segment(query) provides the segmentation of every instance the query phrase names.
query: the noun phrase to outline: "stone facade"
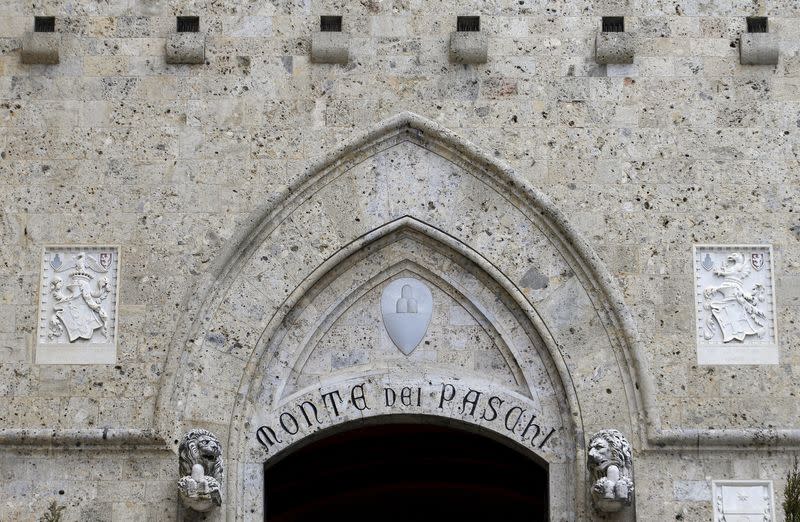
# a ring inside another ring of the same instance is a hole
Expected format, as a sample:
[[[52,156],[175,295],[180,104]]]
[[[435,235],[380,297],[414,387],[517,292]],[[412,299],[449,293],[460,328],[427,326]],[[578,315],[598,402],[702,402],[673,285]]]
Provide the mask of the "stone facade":
[[[634,501],[616,519],[706,521],[715,515],[715,481],[773,481],[775,520],[781,520],[784,478],[800,448],[799,385],[800,245],[798,158],[800,151],[800,8],[795,2],[679,4],[482,1],[365,0],[358,2],[123,1],[30,4],[14,0],[0,4],[0,202],[0,520],[38,521],[53,500],[65,506],[63,521],[191,520],[178,498],[178,447],[183,433],[199,427],[218,435],[225,459],[225,496],[207,520],[262,520],[263,462],[317,431],[390,413],[464,424],[523,446],[551,466],[551,520],[595,520],[585,445],[592,433],[618,429],[633,446]],[[695,245],[769,245],[778,364],[699,365]],[[44,251],[53,246],[119,249],[115,364],[36,364]],[[383,327],[380,295],[398,278],[414,278],[430,289],[433,306],[424,339],[406,356]],[[633,64],[599,65],[594,56],[601,15],[622,15],[636,42]],[[489,45],[486,64],[451,64],[449,48],[457,14],[478,14]],[[312,63],[309,49],[321,15],[342,14],[349,37],[348,64]],[[751,15],[767,16],[780,50],[778,65],[741,65],[738,44]],[[175,15],[200,15],[205,64],[166,64],[166,41],[175,32]],[[22,64],[20,50],[37,14],[57,16],[58,65]]]

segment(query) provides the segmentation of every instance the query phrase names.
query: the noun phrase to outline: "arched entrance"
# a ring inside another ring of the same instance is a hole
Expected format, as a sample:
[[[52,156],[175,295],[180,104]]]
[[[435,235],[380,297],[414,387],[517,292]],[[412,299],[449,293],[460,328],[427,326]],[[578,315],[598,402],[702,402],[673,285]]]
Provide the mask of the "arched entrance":
[[[300,522],[318,520],[430,520],[435,519],[494,520],[536,522],[548,520],[548,474],[546,464],[541,464],[514,448],[484,434],[454,426],[412,422],[351,427],[315,440],[285,457],[265,463],[265,522]]]
[[[321,434],[378,417],[414,416],[486,430],[547,463],[549,520],[584,520],[592,516],[584,451],[586,435],[611,426],[631,435],[636,446],[639,427],[649,423],[651,381],[634,371],[641,365],[633,322],[607,272],[550,201],[505,166],[437,125],[413,114],[401,114],[316,164],[280,198],[264,207],[218,260],[218,268],[191,302],[168,364],[159,405],[160,426],[168,434],[199,426],[224,434],[227,502],[212,520],[264,521],[264,461],[278,462]],[[432,307],[424,337],[410,350],[396,345],[384,317],[383,295],[400,279],[412,279],[430,292]]]

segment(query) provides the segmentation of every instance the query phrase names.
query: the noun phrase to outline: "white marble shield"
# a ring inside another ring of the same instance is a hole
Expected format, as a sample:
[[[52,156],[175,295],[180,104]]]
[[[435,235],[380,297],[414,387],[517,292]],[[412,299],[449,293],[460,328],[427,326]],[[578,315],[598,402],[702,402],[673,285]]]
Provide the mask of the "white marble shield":
[[[391,340],[405,355],[410,355],[424,337],[432,316],[432,307],[433,301],[431,291],[423,282],[413,278],[401,278],[393,281],[387,285],[383,291],[381,299],[381,308],[384,325]]]

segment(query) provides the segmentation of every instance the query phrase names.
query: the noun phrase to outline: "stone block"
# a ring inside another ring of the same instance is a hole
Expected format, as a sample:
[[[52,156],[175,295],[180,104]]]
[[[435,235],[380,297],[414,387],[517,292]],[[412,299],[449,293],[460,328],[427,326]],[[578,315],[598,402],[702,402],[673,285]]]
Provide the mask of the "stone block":
[[[182,32],[172,34],[168,36],[166,44],[166,62],[170,64],[201,64],[205,62],[205,33],[195,32]]]
[[[600,64],[632,64],[635,52],[635,34],[624,32],[598,32],[596,36],[595,45],[595,61]]]
[[[25,64],[59,64],[59,49],[61,41],[61,36],[59,33],[47,32],[26,32],[23,38],[22,44],[21,61]]]
[[[312,37],[311,54],[311,61],[315,63],[346,64],[349,60],[349,49],[350,37],[349,33],[328,31],[319,31],[314,33]]]
[[[486,34],[476,31],[460,31],[451,33],[450,38],[449,58],[451,63],[474,64],[486,63],[488,56],[488,40]]]
[[[739,46],[740,52],[740,63],[743,65],[774,65],[778,63],[779,53],[779,41],[776,33],[745,33],[740,38]]]

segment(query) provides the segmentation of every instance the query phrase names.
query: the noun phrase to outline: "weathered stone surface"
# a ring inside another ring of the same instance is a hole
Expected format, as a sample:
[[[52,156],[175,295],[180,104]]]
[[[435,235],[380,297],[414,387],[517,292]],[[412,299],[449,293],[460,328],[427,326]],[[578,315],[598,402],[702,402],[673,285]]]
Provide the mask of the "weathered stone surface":
[[[741,65],[774,65],[778,64],[780,47],[778,34],[773,33],[744,33],[740,38],[739,44],[740,58]]]
[[[32,4],[0,2],[0,473],[0,520],[38,521],[53,499],[67,506],[65,520],[180,520],[175,455],[182,432],[201,426],[219,435],[230,470],[225,503],[209,519],[261,520],[264,453],[252,439],[259,415],[280,427],[280,409],[268,406],[296,395],[313,399],[325,427],[339,428],[375,413],[436,415],[443,382],[459,385],[442,421],[466,423],[552,461],[553,520],[592,520],[584,449],[589,434],[612,426],[626,435],[634,449],[636,494],[628,516],[644,521],[708,521],[712,513],[711,480],[773,480],[776,521],[784,517],[778,498],[800,442],[798,427],[800,224],[797,216],[800,84],[796,31],[800,13],[786,0],[765,6],[783,45],[777,67],[742,66],[737,43],[751,10],[729,2],[625,4],[625,16],[638,39],[633,63],[597,65],[594,42],[600,16],[620,7],[557,2],[542,6],[505,0],[478,5],[492,58],[479,67],[451,65],[447,54],[457,1],[251,2],[224,0],[203,3],[207,67],[167,65],[164,47],[182,3],[87,1],[47,3],[63,23],[59,65],[21,66],[19,50],[35,13]],[[692,244],[773,245],[778,365],[698,365]],[[116,365],[36,365],[42,250],[51,245],[119,245],[121,260]],[[401,354],[384,330],[378,305],[382,288],[404,270],[430,287],[435,303],[427,333],[410,355]],[[310,43],[320,14],[343,14],[352,37],[347,66],[312,64]],[[541,451],[503,425],[512,401],[558,429]],[[319,403],[319,394],[337,390],[347,404],[340,417]],[[371,409],[363,416],[349,395],[362,376]],[[492,422],[479,418],[493,395],[508,400]],[[474,415],[459,410],[470,388],[482,392]],[[526,199],[533,187],[552,204],[532,207]],[[418,114],[393,127],[381,123],[404,111]],[[386,408],[384,383],[398,394],[394,406]],[[412,406],[406,388],[428,390]],[[286,338],[270,336],[277,324],[286,326]],[[391,247],[364,238],[398,239]],[[157,427],[162,444],[147,443]],[[574,235],[552,233],[567,224]]]
[[[599,64],[632,64],[636,53],[636,34],[628,32],[597,32],[595,39],[595,61]]]
[[[42,64],[47,65],[58,64],[60,60],[61,33],[35,32],[26,32],[22,39],[21,62],[25,64]]]
[[[319,31],[312,34],[311,51],[311,61],[315,63],[344,64],[348,63],[350,54],[350,34],[345,32]]]
[[[166,63],[173,64],[201,64],[205,62],[205,45],[206,37],[205,33],[197,32],[183,32],[172,34],[168,36],[165,44],[166,54]]]
[[[450,33],[449,60],[454,63],[469,64],[479,64],[486,63],[488,59],[488,39],[485,33],[478,31],[458,31]]]

